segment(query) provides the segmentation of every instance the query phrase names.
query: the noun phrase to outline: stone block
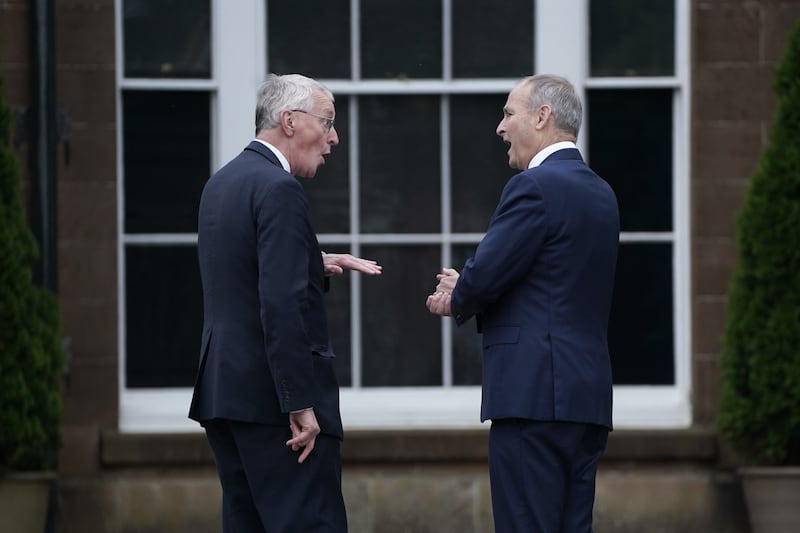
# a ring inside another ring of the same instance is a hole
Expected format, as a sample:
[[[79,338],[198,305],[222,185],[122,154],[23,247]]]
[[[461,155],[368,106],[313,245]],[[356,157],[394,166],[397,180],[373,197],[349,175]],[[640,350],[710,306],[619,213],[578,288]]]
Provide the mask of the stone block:
[[[697,181],[692,184],[692,191],[694,199],[692,210],[692,234],[695,239],[702,238],[710,239],[723,238],[733,238],[736,233],[736,226],[737,216],[742,204],[749,182],[744,180],[710,181]]]
[[[760,8],[754,3],[737,3],[712,6],[698,6],[694,11],[695,59],[698,64],[718,62],[755,62],[759,61],[760,43]]]
[[[710,296],[711,297],[696,297],[693,308],[694,323],[693,334],[693,353],[699,353],[710,354],[719,353],[722,347],[722,338],[726,316],[726,298]]]
[[[736,63],[704,67],[700,66],[693,66],[692,108],[694,113],[693,120],[702,122],[711,121],[752,121],[771,120],[775,104],[771,81],[774,77],[774,66],[762,64],[740,64]]]
[[[713,181],[718,180],[734,180],[749,179],[755,171],[763,146],[762,128],[765,122],[758,120],[752,121],[695,121],[692,133],[692,174],[693,180]]]
[[[731,275],[738,261],[738,249],[734,237],[730,237],[712,238],[695,237],[692,244],[692,261],[693,277],[692,290],[695,295],[718,296],[727,296]]]
[[[66,5],[59,3],[56,12],[57,21],[56,44],[58,52],[58,59],[60,64],[105,65],[113,65],[115,61],[115,40],[114,36],[115,24],[113,3],[103,3],[93,2],[89,3]]]

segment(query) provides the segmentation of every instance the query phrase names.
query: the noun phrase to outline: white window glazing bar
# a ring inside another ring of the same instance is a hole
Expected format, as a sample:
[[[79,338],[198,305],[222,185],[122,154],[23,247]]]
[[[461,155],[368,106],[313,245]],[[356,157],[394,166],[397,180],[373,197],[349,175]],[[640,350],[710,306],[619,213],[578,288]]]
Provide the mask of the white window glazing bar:
[[[319,80],[337,94],[489,94],[508,93],[518,80],[516,77],[507,79],[476,79],[440,80],[371,80],[351,81],[336,79],[325,79]]]
[[[213,91],[218,88],[218,84],[216,80],[212,79],[170,79],[122,78],[118,84],[119,88],[125,90],[156,90]]]
[[[360,0],[351,0],[350,5],[350,12],[351,16],[350,21],[351,33],[350,31],[351,43],[350,49],[351,51],[351,77],[353,81],[359,81],[361,78],[361,56],[360,11]],[[336,86],[326,81],[325,85],[330,88],[333,92],[338,93],[340,92]]]
[[[349,132],[350,137],[348,154],[349,160],[349,175],[350,233],[342,236],[346,242],[350,243],[351,254],[357,257],[362,257],[361,246],[362,241],[359,237],[360,229],[360,197],[359,192],[360,184],[359,177],[360,173],[359,158],[359,101],[357,96],[353,95],[348,98],[350,103],[348,112]],[[361,278],[356,272],[350,272],[351,306],[351,388],[356,389],[361,388],[362,382],[361,364],[362,358],[362,316],[361,295],[362,291]],[[322,235],[319,242],[327,242],[326,237]],[[357,4],[357,0],[352,1]]]
[[[450,159],[449,155],[451,142],[450,127],[450,99],[448,95],[442,95],[441,99],[440,126],[440,169],[441,179],[440,183],[441,193],[441,230],[444,237],[451,232],[451,188],[452,184]],[[453,386],[453,367],[452,320],[444,316],[441,321],[442,347],[442,386],[447,387]],[[452,267],[451,247],[447,239],[443,239],[441,245],[442,266]],[[431,287],[434,287],[435,278],[431,278]]]
[[[122,14],[124,12],[122,4],[124,0],[115,0],[115,49],[116,71],[116,149],[117,193],[117,236],[124,236],[124,194],[123,141],[124,119],[122,111],[122,78],[124,71],[124,48]],[[117,238],[117,285],[118,305],[117,309],[118,321],[118,401],[122,412],[125,389],[126,354],[125,350],[127,333],[126,324],[125,260],[123,238]]]
[[[674,119],[673,136],[673,214],[674,218],[673,227],[676,234],[673,271],[675,272],[674,311],[676,363],[676,384],[683,394],[689,407],[687,411],[687,425],[691,424],[692,377],[691,372],[692,349],[691,342],[692,333],[691,276],[691,223],[690,154],[691,139],[690,86],[691,67],[690,48],[690,12],[689,0],[675,0],[675,68],[676,74],[681,83],[680,89],[675,91],[673,101],[673,115]]]
[[[588,89],[654,89],[658,88],[679,89],[681,86],[681,80],[677,77],[593,77],[585,79],[584,86]]]
[[[448,81],[452,80],[452,57],[453,53],[452,36],[452,0],[442,0],[442,7],[442,79]]]

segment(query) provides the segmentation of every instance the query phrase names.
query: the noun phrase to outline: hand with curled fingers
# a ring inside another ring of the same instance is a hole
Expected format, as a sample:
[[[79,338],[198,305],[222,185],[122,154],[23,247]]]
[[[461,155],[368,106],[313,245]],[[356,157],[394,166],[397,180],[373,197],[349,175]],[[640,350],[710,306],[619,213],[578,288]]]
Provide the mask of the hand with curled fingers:
[[[451,292],[455,287],[459,277],[459,273],[455,270],[450,268],[443,268],[441,273],[436,276],[438,283],[436,287],[435,292],[428,296],[426,302],[426,306],[431,313],[443,316],[451,316]]]
[[[315,415],[313,408],[309,408],[303,410],[290,413],[289,418],[290,426],[292,434],[292,438],[286,442],[286,445],[291,447],[294,452],[302,450],[297,462],[302,464],[313,450],[315,443],[316,437],[320,432],[320,428]]]

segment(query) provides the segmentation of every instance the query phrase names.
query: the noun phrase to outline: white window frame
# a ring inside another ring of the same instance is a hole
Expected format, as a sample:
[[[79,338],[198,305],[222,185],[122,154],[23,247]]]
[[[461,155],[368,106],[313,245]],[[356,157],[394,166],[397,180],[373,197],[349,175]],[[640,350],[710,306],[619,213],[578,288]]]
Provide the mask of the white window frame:
[[[668,242],[673,244],[673,291],[675,384],[667,386],[614,386],[614,423],[616,428],[654,429],[681,428],[691,426],[691,347],[689,178],[690,114],[689,0],[675,0],[675,76],[651,78],[589,78],[589,0],[539,0],[536,4],[536,71],[563,74],[581,90],[599,88],[673,88],[673,232],[621,233],[621,242]],[[261,0],[239,0],[236,9],[226,8],[222,0],[212,0],[212,78],[208,80],[132,80],[123,78],[121,2],[117,0],[117,109],[121,110],[121,90],[133,88],[203,89],[212,93],[212,157],[215,169],[236,155],[252,137],[256,90],[266,71],[265,1]],[[440,387],[360,388],[360,380],[360,277],[351,275],[353,386],[341,388],[341,409],[345,429],[465,429],[485,427],[479,423],[480,387],[453,386],[451,380],[452,320],[443,318],[442,349],[444,384]],[[119,377],[120,430],[124,432],[159,432],[198,431],[200,426],[186,418],[192,389],[126,389],[125,384],[125,245],[137,242],[194,245],[197,234],[125,235],[123,223],[124,186],[118,186],[119,343],[120,362]],[[442,151],[448,151],[449,94],[507,93],[517,80],[454,80],[450,79],[449,43],[451,0],[443,0],[444,77],[440,80],[360,80],[358,30],[351,34],[353,80],[322,80],[340,99],[361,94],[441,94]],[[350,160],[350,234],[320,234],[321,244],[346,244],[358,256],[362,244],[406,242],[442,244],[442,264],[449,264],[448,244],[478,242],[481,234],[453,234],[449,227],[449,154],[442,154],[442,234],[406,235],[359,235],[358,188],[358,142],[350,142],[348,156]],[[357,101],[354,97],[349,108],[350,139],[358,139]],[[359,0],[351,0],[352,28],[358,28]],[[121,126],[118,130],[118,175],[123,179]],[[585,151],[585,133],[579,140],[579,148]],[[118,110],[118,124],[123,122]]]

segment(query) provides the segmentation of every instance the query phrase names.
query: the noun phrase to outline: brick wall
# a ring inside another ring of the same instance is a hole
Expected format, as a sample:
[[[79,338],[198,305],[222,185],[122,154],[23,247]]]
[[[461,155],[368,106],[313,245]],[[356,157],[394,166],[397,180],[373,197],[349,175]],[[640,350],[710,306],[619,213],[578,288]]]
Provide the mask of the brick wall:
[[[91,473],[99,470],[99,428],[116,426],[118,413],[117,276],[117,190],[114,0],[74,1],[55,1],[57,78],[57,105],[68,112],[71,121],[69,162],[65,161],[63,147],[59,151],[58,183],[59,189],[58,222],[60,294],[64,330],[71,340],[73,358],[70,365],[70,378],[64,395],[65,401],[62,428],[63,444],[60,459],[60,471],[66,475]]]
[[[724,329],[727,287],[730,276],[737,259],[735,232],[736,217],[746,190],[768,136],[775,102],[772,85],[775,68],[782,56],[788,31],[800,17],[800,0],[726,1],[703,0],[693,2],[691,169],[692,218],[693,350],[693,406],[695,424],[713,424],[717,405],[719,365],[722,333]]]

